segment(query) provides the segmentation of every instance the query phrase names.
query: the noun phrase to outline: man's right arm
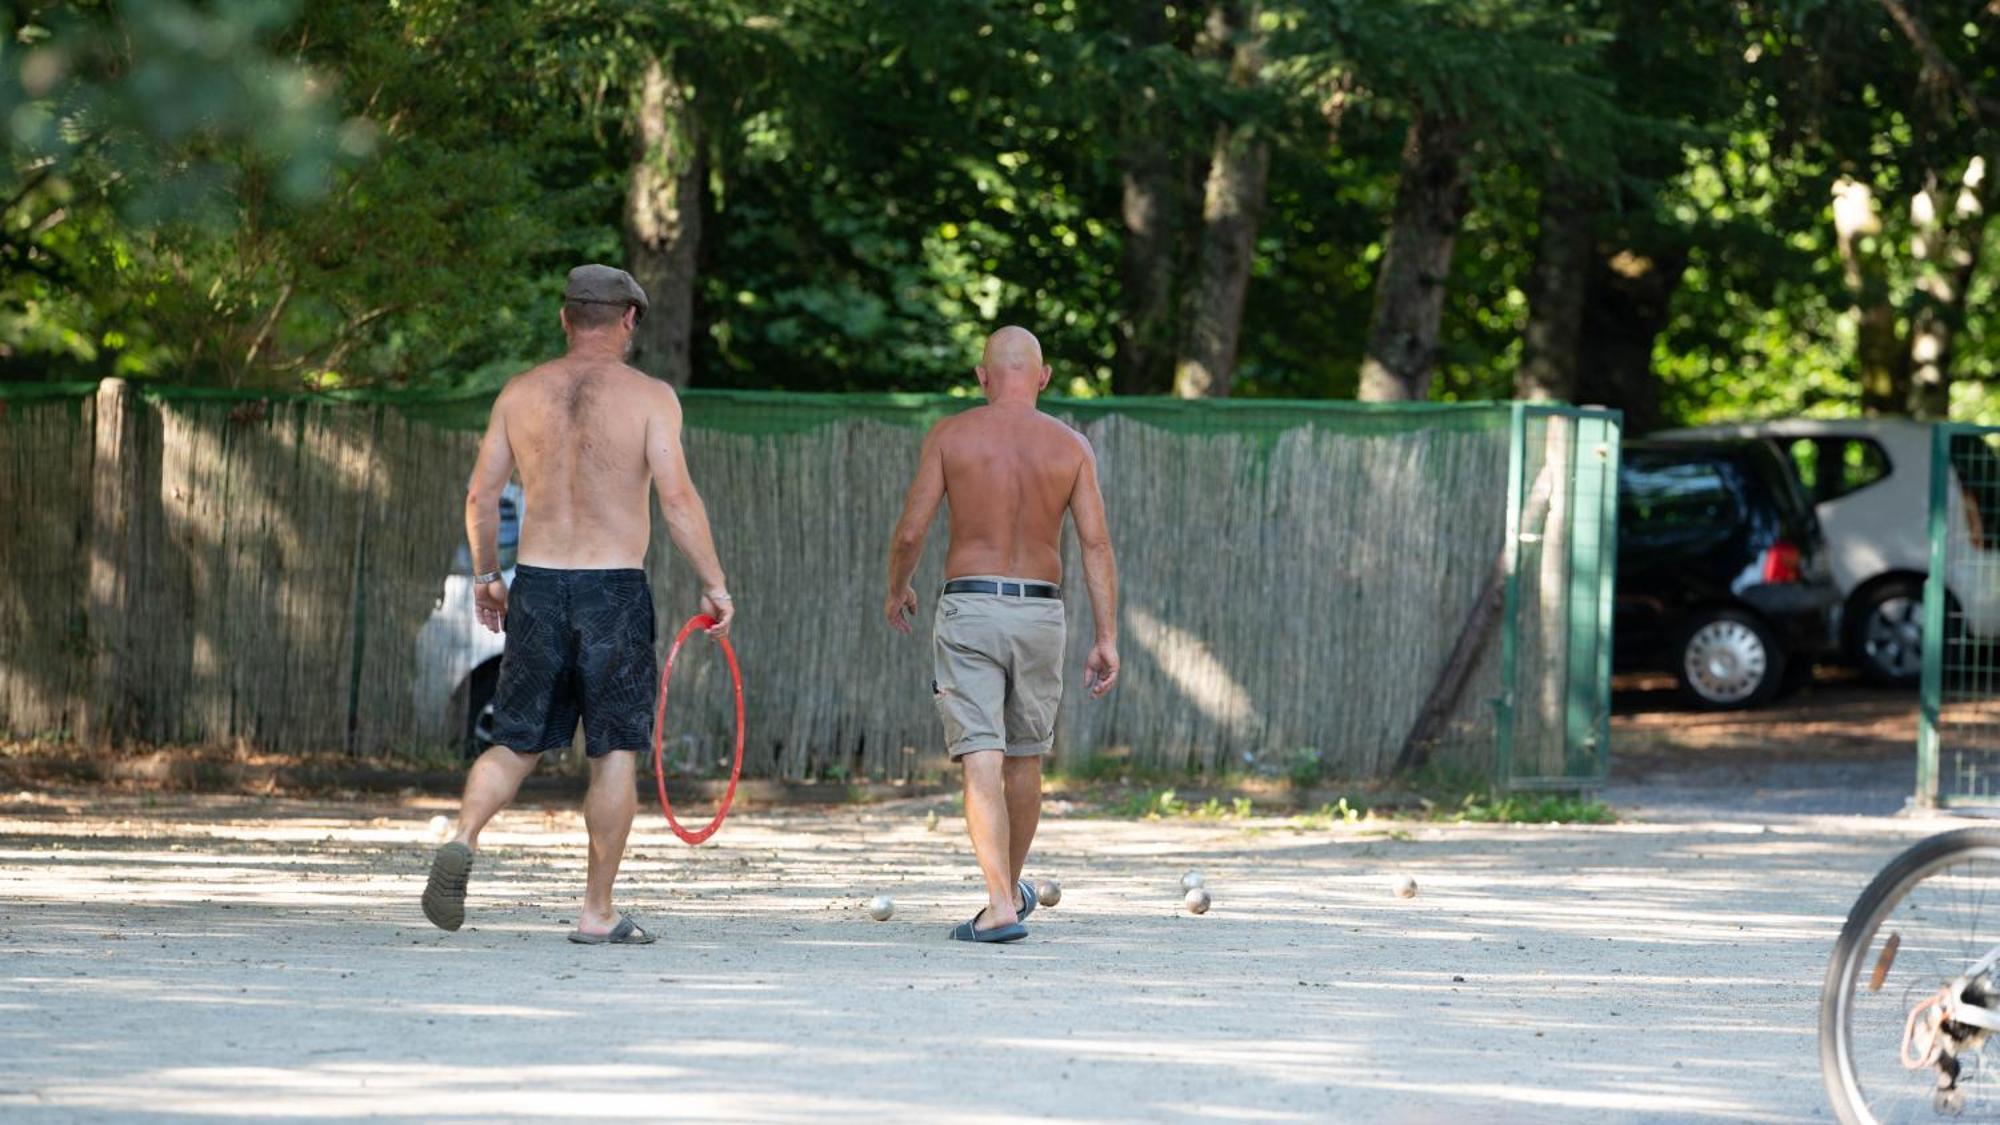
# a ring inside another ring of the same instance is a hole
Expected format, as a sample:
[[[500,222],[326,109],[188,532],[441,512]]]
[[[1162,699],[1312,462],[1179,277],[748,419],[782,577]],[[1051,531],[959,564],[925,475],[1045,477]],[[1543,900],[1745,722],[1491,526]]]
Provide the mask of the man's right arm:
[[[478,618],[491,632],[502,632],[507,608],[507,587],[498,577],[500,567],[497,544],[500,497],[513,473],[514,463],[506,422],[510,397],[504,390],[494,403],[474,468],[468,482],[464,517],[473,575],[494,574],[492,582],[475,583],[475,605]]]
[[[703,609],[718,622],[708,631],[716,637],[726,636],[735,611],[713,541],[705,506],[690,477],[681,440],[682,416],[680,405],[671,388],[662,385],[659,401],[649,416],[646,436],[648,465],[672,541],[697,575],[703,591]]]
[[[1115,684],[1119,674],[1118,639],[1118,575],[1097,475],[1095,454],[1084,439],[1078,438],[1085,451],[1070,498],[1070,511],[1079,538],[1086,585],[1091,598],[1096,639],[1086,662],[1085,686],[1093,698],[1102,698]]]

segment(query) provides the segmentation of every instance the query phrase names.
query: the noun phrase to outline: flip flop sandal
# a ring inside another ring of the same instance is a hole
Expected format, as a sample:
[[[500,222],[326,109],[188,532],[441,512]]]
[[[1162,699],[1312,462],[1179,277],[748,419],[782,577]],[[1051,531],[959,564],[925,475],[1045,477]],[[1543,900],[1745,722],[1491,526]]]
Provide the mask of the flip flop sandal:
[[[473,863],[473,853],[467,845],[454,841],[440,846],[435,853],[427,884],[421,900],[424,914],[433,925],[448,931],[456,931],[462,926],[464,919],[464,906],[469,876]]]
[[[956,927],[949,933],[952,940],[980,943],[1008,943],[1024,939],[1028,933],[1027,927],[1018,922],[984,930],[975,927],[977,915]]]
[[[642,928],[628,916],[621,915],[617,924],[606,934],[587,934],[580,930],[568,934],[568,940],[573,943],[588,945],[614,944],[623,945],[636,945],[651,944],[657,939]]]
[[[1019,921],[1024,922],[1035,910],[1039,904],[1037,895],[1032,885],[1024,879],[1019,881],[1018,886],[1021,893],[1021,906],[1017,912]]]

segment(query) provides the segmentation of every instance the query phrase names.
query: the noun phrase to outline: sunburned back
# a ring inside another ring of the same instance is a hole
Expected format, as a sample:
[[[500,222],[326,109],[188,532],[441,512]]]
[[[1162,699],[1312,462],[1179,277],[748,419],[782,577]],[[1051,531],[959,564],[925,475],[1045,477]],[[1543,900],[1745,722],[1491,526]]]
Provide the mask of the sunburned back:
[[[518,377],[508,388],[501,408],[525,496],[519,555],[523,564],[556,568],[621,568],[642,566],[650,533],[646,439],[652,389],[648,378],[621,363],[557,360]]]
[[[1060,544],[1063,521],[1086,451],[1078,434],[1060,422],[1031,408],[983,406],[951,420],[939,435],[949,513],[950,545],[946,561],[946,576],[1001,575],[1060,583],[1062,575]]]

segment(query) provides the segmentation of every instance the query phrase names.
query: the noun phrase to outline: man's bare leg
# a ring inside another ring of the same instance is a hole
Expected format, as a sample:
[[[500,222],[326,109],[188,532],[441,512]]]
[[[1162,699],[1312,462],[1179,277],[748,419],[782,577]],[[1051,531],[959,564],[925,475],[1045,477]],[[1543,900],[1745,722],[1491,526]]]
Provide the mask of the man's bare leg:
[[[487,823],[513,799],[522,780],[534,769],[539,756],[515,752],[501,746],[488,749],[471,767],[465,787],[458,824],[454,835],[436,850],[422,900],[425,917],[440,928],[453,932],[463,925],[465,898],[478,836]]]
[[[594,935],[610,932],[620,919],[612,904],[612,890],[636,810],[635,774],[637,753],[633,751],[614,751],[590,760],[591,781],[585,802],[585,817],[589,840],[586,888],[577,930]]]
[[[989,905],[983,913],[985,924],[974,923],[976,929],[985,930],[1018,922],[1015,881],[1010,877],[1009,809],[1004,784],[1004,754],[997,750],[969,752],[961,757],[964,779],[965,807],[968,831],[989,896]]]
[[[1038,826],[1041,809],[1041,756],[1005,758],[1003,773],[1007,813],[1011,885],[1019,884]],[[1018,902],[1018,886],[1010,894]]]
[[[456,830],[451,839],[476,849],[478,836],[490,819],[512,801],[521,783],[535,768],[540,755],[515,752],[504,747],[497,746],[487,750],[475,761],[468,774]]]

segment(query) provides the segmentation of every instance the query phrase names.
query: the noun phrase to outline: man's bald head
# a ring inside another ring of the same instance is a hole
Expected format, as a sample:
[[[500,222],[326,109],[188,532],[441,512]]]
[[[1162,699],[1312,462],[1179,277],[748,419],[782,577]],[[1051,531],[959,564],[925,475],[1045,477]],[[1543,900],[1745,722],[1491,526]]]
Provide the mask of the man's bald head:
[[[1051,371],[1044,363],[1039,340],[1025,328],[1011,325],[1000,328],[987,338],[978,370],[980,382],[990,401],[1032,401],[1047,384]]]

